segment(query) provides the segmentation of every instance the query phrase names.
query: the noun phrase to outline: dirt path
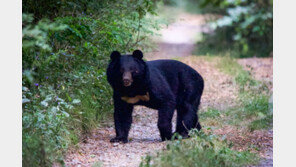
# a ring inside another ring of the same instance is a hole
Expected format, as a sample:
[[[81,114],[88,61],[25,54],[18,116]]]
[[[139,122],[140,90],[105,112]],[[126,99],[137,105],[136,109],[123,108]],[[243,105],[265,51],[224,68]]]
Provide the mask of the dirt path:
[[[162,59],[169,59],[177,57],[183,57],[191,55],[194,48],[195,43],[198,38],[198,33],[203,32],[208,32],[209,30],[205,25],[205,21],[206,15],[196,15],[183,13],[176,17],[176,21],[160,31],[161,37],[154,40],[158,42],[158,47],[155,52],[148,53],[145,57],[147,60]]]
[[[133,114],[133,122],[132,127],[130,131],[129,138],[129,143],[125,144],[114,143],[110,143],[109,140],[116,135],[115,134],[113,126],[96,129],[89,137],[86,144],[81,142],[79,151],[76,151],[69,155],[67,159],[67,166],[91,166],[95,162],[99,161],[103,163],[103,166],[114,166],[129,167],[138,166],[141,160],[141,156],[143,156],[147,153],[162,149],[165,145],[165,142],[160,142],[159,133],[157,127],[157,112],[143,107],[137,107]]]
[[[115,131],[113,125],[113,120],[110,120],[109,125],[95,130],[89,136],[85,143],[79,143],[79,149],[70,151],[67,155],[66,160],[66,166],[73,166],[78,167],[91,166],[94,164],[100,164],[105,167],[111,167],[115,166],[126,167],[133,167],[138,166],[141,161],[141,157],[146,155],[148,153],[154,153],[165,148],[167,142],[160,142],[159,132],[157,126],[157,111],[143,107],[137,106],[133,114],[133,122],[129,136],[129,143],[125,144],[111,143],[108,141],[115,136]],[[209,61],[204,57],[189,56],[193,50],[196,39],[195,36],[199,32],[208,30],[203,26],[204,22],[203,16],[186,14],[177,15],[177,21],[165,29],[161,30],[162,37],[158,42],[158,46],[157,51],[146,54],[145,57],[148,60],[171,58],[178,58],[182,57],[181,61],[189,65],[198,71],[205,78],[205,88],[201,102],[201,110],[205,110],[207,107],[224,108],[231,106],[237,96],[237,88],[231,84],[232,78],[222,73],[215,67],[215,63]],[[173,130],[175,127],[175,116],[173,122]]]

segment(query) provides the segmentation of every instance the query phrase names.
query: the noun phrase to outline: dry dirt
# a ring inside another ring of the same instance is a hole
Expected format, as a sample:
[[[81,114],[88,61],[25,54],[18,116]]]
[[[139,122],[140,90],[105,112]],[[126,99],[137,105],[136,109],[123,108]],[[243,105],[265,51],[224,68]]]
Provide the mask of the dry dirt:
[[[80,143],[77,149],[73,149],[69,151],[66,157],[66,166],[78,167],[91,166],[96,162],[101,162],[102,166],[109,167],[117,166],[124,167],[132,167],[139,166],[142,157],[148,153],[153,153],[165,148],[167,142],[160,142],[160,138],[157,126],[157,111],[143,107],[137,106],[133,114],[133,122],[129,136],[129,143],[125,144],[111,143],[108,141],[115,136],[115,131],[113,125],[113,120],[109,120],[110,126],[103,127],[93,131],[88,137],[85,143]],[[190,56],[194,46],[195,40],[194,35],[199,32],[208,30],[203,26],[204,18],[200,15],[183,14],[177,17],[177,21],[165,29],[161,30],[162,38],[158,42],[158,47],[156,51],[146,54],[145,58],[148,60],[182,57],[181,61],[189,65],[198,71],[203,77],[205,81],[205,89],[202,97],[200,109],[204,111],[207,107],[224,108],[234,105],[237,94],[237,88],[233,86],[231,77],[226,75],[215,68],[215,63],[206,60],[204,57],[196,57]],[[265,65],[249,64],[249,60],[245,59],[239,62],[248,68],[248,64],[253,68],[253,72],[257,75],[257,72],[262,70],[257,68],[265,68]],[[268,77],[263,73],[257,76],[270,79],[272,72],[268,74]],[[263,71],[272,70],[272,66],[267,69],[263,69]],[[175,116],[173,122],[173,130],[175,127]],[[261,142],[255,138],[253,142]],[[231,130],[229,133],[233,133]]]
[[[95,162],[99,161],[103,163],[103,166],[113,166],[128,167],[139,166],[142,157],[147,153],[162,149],[166,144],[165,142],[160,142],[159,133],[157,127],[157,112],[153,110],[147,108],[141,107],[137,107],[133,114],[133,122],[132,127],[130,131],[129,138],[129,143],[126,144],[112,143],[109,142],[110,139],[115,136],[114,127],[106,127],[97,129],[91,134],[87,140],[87,143],[81,143],[79,146],[79,150],[75,151],[68,155],[67,160],[67,166],[91,166]]]

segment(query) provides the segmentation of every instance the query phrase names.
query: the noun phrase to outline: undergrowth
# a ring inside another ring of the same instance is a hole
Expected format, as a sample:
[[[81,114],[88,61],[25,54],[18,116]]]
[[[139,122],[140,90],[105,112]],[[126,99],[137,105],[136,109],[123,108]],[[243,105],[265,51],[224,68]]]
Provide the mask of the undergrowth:
[[[158,152],[157,155],[148,155],[141,161],[140,167],[177,167],[181,166],[200,167],[206,167],[219,166],[223,167],[230,166],[242,166],[251,165],[257,163],[258,158],[255,154],[245,151],[238,151],[232,150],[230,145],[225,141],[227,140],[222,140],[217,136],[213,134],[207,134],[203,132],[199,132],[196,130],[192,130],[190,133],[191,138],[181,140],[181,137],[177,140],[169,143],[166,150],[162,152]]]

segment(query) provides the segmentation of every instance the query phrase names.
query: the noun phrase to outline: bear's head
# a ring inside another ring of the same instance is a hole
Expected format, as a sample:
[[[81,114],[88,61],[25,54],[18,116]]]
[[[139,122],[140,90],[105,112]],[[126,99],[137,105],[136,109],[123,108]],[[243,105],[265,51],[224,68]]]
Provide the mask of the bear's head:
[[[113,51],[110,56],[111,60],[111,61],[108,67],[107,72],[108,81],[112,86],[114,88],[131,88],[135,89],[137,87],[141,87],[141,82],[142,84],[145,79],[146,73],[146,64],[143,59],[143,55],[142,51],[138,50],[136,50],[130,55],[122,55],[117,51]]]

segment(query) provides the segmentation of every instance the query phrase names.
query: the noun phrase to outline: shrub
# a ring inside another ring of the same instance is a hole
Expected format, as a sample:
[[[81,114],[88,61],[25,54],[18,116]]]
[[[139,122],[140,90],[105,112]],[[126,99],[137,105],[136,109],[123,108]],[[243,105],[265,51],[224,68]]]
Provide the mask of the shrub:
[[[269,56],[272,54],[273,42],[273,0],[260,0],[253,1],[249,0],[241,1],[235,1],[225,0],[221,1],[213,0],[203,0],[198,2],[201,8],[204,8],[204,12],[205,11],[217,14],[221,16],[216,20],[210,23],[210,26],[213,28],[214,32],[209,34],[203,33],[203,41],[198,43],[198,47],[202,48],[200,53],[206,54],[202,52],[215,49],[216,51],[220,52],[226,49],[233,49],[237,50],[236,54],[240,57],[261,56]],[[201,49],[197,49],[198,52]]]
[[[223,167],[226,166],[241,166],[252,165],[258,161],[258,157],[251,153],[246,151],[238,151],[232,150],[226,141],[222,141],[216,136],[212,134],[206,134],[203,132],[197,132],[197,130],[193,130],[191,133],[191,138],[186,140],[181,140],[179,137],[179,140],[170,142],[167,146],[167,150],[160,152],[155,156],[147,155],[142,161],[140,165],[142,167],[151,167],[149,166],[158,167],[167,167],[190,166],[195,167],[202,166],[206,167],[219,166]]]

